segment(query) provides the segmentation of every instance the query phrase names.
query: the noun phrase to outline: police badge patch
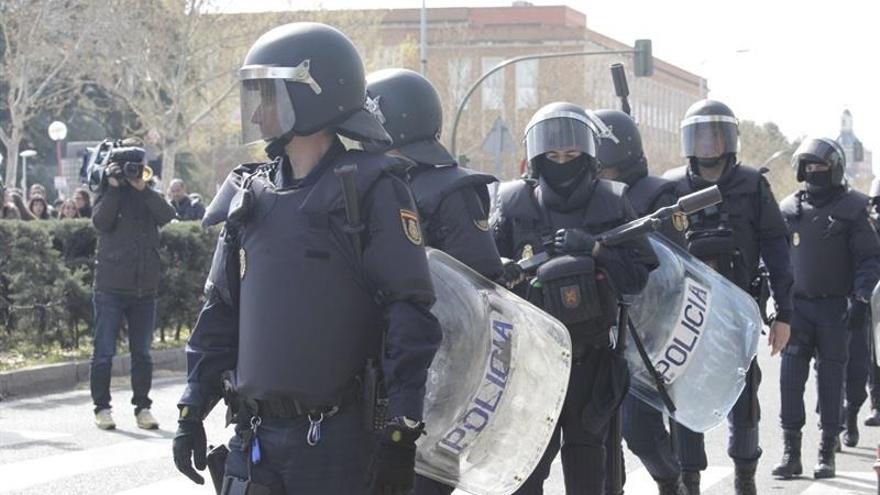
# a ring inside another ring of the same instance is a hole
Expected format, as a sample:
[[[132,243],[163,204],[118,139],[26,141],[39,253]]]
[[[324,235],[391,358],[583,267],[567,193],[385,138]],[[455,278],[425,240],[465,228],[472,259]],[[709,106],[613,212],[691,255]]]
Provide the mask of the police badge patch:
[[[580,304],[580,299],[581,301],[579,286],[575,285],[570,286],[565,286],[560,289],[562,302],[565,307],[569,309],[577,308]]]
[[[686,214],[682,212],[675,212],[672,217],[672,223],[675,229],[680,232],[684,232],[689,226],[689,222]]]
[[[422,245],[422,233],[418,216],[415,212],[401,208],[400,214],[403,230],[408,240],[415,245]]]
[[[239,253],[240,275],[240,279],[243,279],[244,276],[246,271],[246,253],[244,249],[240,247]]]
[[[526,244],[522,249],[520,259],[524,259],[523,260],[531,258],[534,254],[532,246],[530,244]]]
[[[792,242],[793,246],[798,246],[800,243],[800,236],[798,232],[794,232],[792,236]]]

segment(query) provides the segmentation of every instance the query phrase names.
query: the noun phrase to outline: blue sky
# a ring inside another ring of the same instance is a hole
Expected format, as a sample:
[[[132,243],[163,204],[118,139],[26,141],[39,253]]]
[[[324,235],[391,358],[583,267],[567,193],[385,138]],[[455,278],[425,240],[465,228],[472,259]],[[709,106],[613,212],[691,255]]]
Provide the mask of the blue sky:
[[[801,1],[783,0],[652,0],[556,1],[532,0],[535,5],[567,5],[586,14],[588,27],[628,43],[638,38],[652,38],[654,55],[704,76],[709,80],[710,97],[727,102],[741,119],[776,122],[789,137],[804,135],[825,135],[836,138],[842,109],[852,110],[856,134],[878,155],[874,160],[875,171],[880,165],[880,5],[876,0]],[[421,0],[221,0],[232,10],[251,11],[326,8],[413,8],[421,6]],[[509,1],[483,0],[427,0],[427,7],[511,5]]]

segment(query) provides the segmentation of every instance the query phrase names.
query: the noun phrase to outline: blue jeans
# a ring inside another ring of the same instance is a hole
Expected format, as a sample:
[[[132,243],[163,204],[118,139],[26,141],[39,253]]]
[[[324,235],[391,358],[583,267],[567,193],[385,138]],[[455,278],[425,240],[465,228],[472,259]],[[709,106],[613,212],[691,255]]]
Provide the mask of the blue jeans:
[[[152,401],[148,398],[152,379],[152,362],[150,351],[154,331],[157,300],[155,296],[139,297],[95,291],[93,299],[95,320],[94,348],[90,368],[90,382],[91,394],[95,407],[95,412],[110,408],[111,397],[110,388],[112,361],[115,354],[118,335],[124,318],[128,322],[129,338],[129,345],[131,356],[131,379],[133,394],[132,403],[135,407],[135,414],[141,409],[150,407]]]

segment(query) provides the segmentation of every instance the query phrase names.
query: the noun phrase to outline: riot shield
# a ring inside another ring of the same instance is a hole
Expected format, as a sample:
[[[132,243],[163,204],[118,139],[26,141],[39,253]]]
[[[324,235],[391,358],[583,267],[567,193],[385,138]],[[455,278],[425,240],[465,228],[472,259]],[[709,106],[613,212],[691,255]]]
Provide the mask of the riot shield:
[[[633,299],[630,315],[635,331],[641,339],[651,362],[660,375],[676,409],[673,413],[666,409],[651,375],[634,346],[628,346],[625,353],[632,375],[631,390],[638,398],[696,432],[706,432],[723,421],[743,390],[748,369],[756,354],[762,326],[761,313],[752,297],[683,249],[659,235],[652,234],[648,237],[661,265],[650,274],[647,285],[641,294]]]
[[[870,335],[874,365],[880,366],[880,316],[874,316],[876,315],[880,315],[880,283],[878,283],[873,291],[871,300],[870,323]]]
[[[424,476],[478,495],[501,495],[513,493],[528,477],[537,465],[552,435],[566,395],[571,365],[571,346],[568,331],[564,325],[512,293],[488,280],[440,250],[428,249],[428,258],[437,300],[432,310],[443,328],[443,341],[428,372],[424,416],[428,433],[419,440],[416,461],[416,471]]]

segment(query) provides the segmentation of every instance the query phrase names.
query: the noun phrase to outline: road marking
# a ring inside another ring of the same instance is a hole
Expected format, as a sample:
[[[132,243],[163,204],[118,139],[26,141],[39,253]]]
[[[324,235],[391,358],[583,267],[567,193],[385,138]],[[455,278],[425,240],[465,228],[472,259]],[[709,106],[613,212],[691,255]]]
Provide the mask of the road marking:
[[[627,493],[640,494],[652,493],[657,491],[657,484],[644,467],[641,467],[626,474],[626,482],[624,488]],[[732,467],[711,466],[701,473],[701,490],[705,491],[717,484],[734,472]]]
[[[166,479],[158,482],[115,493],[114,495],[154,495],[160,493],[170,493],[176,495],[204,495],[209,492],[211,485],[211,479],[206,475],[206,485],[198,485],[181,475],[177,477]]]
[[[0,430],[0,448],[7,448],[13,445],[30,442],[50,440],[63,437],[70,437],[74,434],[66,433],[24,430],[6,431]]]
[[[856,494],[873,494],[877,493],[877,474],[870,472],[837,472],[835,478],[814,481],[801,495],[833,495]]]
[[[171,457],[171,441],[164,438],[151,438],[143,440],[121,442],[109,446],[44,457],[8,464],[0,465],[0,480],[4,480],[0,487],[0,493],[3,493],[81,474],[166,456]]]

